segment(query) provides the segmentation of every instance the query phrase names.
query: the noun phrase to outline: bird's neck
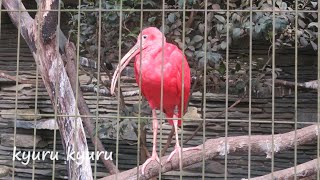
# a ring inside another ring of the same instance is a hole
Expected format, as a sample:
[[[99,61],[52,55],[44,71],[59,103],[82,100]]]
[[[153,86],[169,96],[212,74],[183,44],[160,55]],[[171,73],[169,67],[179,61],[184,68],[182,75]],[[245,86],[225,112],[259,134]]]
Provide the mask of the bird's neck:
[[[156,43],[151,46],[146,47],[143,51],[142,53],[144,53],[149,54],[154,56],[155,55],[159,53],[162,49],[164,50],[166,46],[166,42],[164,42],[163,46],[162,43]]]
[[[151,46],[149,46],[142,50],[142,52],[138,53],[135,57],[135,63],[138,64],[136,63],[140,64],[140,56],[142,61],[142,64],[149,62],[147,61],[151,61],[161,53],[162,49],[166,49],[162,47],[162,43],[160,44],[154,44]],[[165,47],[165,43],[164,45],[163,47]]]

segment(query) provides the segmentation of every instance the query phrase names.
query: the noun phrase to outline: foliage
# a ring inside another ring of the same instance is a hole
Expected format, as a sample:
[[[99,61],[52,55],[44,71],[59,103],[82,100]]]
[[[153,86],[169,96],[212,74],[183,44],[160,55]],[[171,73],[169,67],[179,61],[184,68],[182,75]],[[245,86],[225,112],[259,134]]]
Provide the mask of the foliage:
[[[271,12],[252,11],[252,23],[250,23],[250,9],[249,0],[230,0],[229,7],[230,10],[247,10],[245,11],[231,11],[227,20],[227,15],[224,11],[227,7],[226,1],[209,0],[207,4],[207,24],[205,20],[204,12],[194,12],[186,11],[185,16],[182,11],[165,12],[164,23],[164,27],[162,27],[162,12],[152,11],[144,11],[142,19],[140,10],[142,1],[138,0],[131,1],[127,0],[123,0],[122,10],[122,19],[120,22],[120,0],[101,0],[102,12],[95,11],[99,6],[99,1],[87,0],[79,8],[87,10],[77,14],[73,14],[70,22],[72,35],[76,38],[78,26],[80,27],[79,35],[80,47],[81,53],[90,58],[96,59],[98,51],[98,44],[101,39],[101,52],[103,58],[106,54],[108,60],[117,61],[119,57],[119,41],[121,37],[122,52],[126,52],[134,43],[137,36],[140,31],[140,27],[154,26],[163,29],[168,41],[177,44],[180,48],[184,50],[190,65],[194,68],[202,68],[206,59],[209,68],[216,70],[222,77],[226,71],[219,65],[224,58],[224,52],[228,46],[231,47],[247,38],[250,34],[250,27],[252,24],[252,36],[253,40],[265,40],[272,41],[273,33],[273,17],[275,26],[274,31],[276,40],[275,44],[276,48],[289,47],[294,47],[295,33],[297,33],[299,47],[303,47],[310,46],[317,50],[317,45],[316,41],[318,28],[316,12],[298,12],[298,24],[295,28],[295,2],[278,0],[275,1],[275,12],[274,16]],[[272,11],[272,0],[255,0],[251,9],[255,10]],[[187,0],[185,3],[185,10],[198,9],[204,9],[205,5],[203,1],[197,0]],[[318,1],[304,1],[300,0],[298,3],[298,9],[309,10],[316,10]],[[184,0],[171,0],[166,2],[165,9],[182,9]],[[145,0],[142,6],[145,9],[162,9],[162,4],[154,0]],[[101,34],[99,36],[99,16],[101,12]],[[121,29],[121,36],[118,35]],[[207,38],[204,37],[206,31]],[[143,20],[142,24],[139,22]]]
[[[203,78],[203,68],[206,64],[207,92],[225,92],[226,78],[228,74],[230,93],[239,94],[246,93],[249,79],[248,38],[252,35],[253,43],[264,41],[272,45],[277,49],[294,47],[296,35],[299,47],[310,47],[316,50],[317,46],[318,22],[317,16],[318,0],[298,0],[298,9],[310,12],[298,12],[298,16],[295,15],[295,2],[287,0],[275,0],[274,15],[272,12],[273,0],[253,0],[251,14],[250,0],[229,0],[229,4],[221,0],[208,0],[207,5],[201,0],[167,0],[164,9],[176,9],[176,11],[162,11],[162,4],[155,0],[144,0],[142,5],[140,0],[122,0],[122,7],[119,0],[101,0],[101,11],[93,11],[100,7],[98,1],[88,0],[79,8],[83,10],[80,14],[76,13],[71,14],[70,24],[73,37],[77,40],[77,33],[79,28],[79,40],[81,53],[89,58],[97,59],[99,41],[101,40],[101,56],[103,60],[116,62],[133,44],[142,27],[155,26],[161,29],[165,34],[167,41],[178,45],[184,52],[193,71],[193,76]],[[268,73],[265,69],[268,59],[256,58],[251,66],[258,71],[252,78],[253,91],[262,92],[261,88],[267,86],[260,80]],[[245,49],[246,55],[239,54],[235,56],[229,55],[227,68],[226,57],[227,48],[232,49],[232,47],[238,47]],[[193,11],[193,9],[207,10],[207,14],[203,11]],[[222,10],[230,9],[229,14]],[[158,10],[160,11],[147,11],[147,9]],[[197,90],[201,90],[202,86],[198,86]],[[143,6],[144,12],[139,12]],[[121,52],[118,51],[121,42]],[[269,49],[265,54],[271,54]],[[275,44],[272,43],[275,36]],[[101,27],[98,26],[101,20]]]

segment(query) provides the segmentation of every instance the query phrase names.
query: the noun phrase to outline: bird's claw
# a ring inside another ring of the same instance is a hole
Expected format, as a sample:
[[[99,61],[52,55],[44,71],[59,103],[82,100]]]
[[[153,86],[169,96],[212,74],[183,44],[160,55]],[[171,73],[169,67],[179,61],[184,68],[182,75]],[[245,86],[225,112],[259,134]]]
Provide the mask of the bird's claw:
[[[180,146],[176,147],[175,146],[174,152],[173,150],[167,159],[166,162],[167,163],[171,161],[173,156],[174,156],[177,151],[178,151],[179,155],[179,159],[181,156],[181,149],[182,149],[182,153],[183,152],[191,150],[201,150],[201,148],[197,147],[193,147],[183,148],[183,150]]]
[[[160,160],[157,154],[153,155],[143,163],[141,170],[142,175],[144,175],[146,166],[152,161],[157,161],[160,165]]]

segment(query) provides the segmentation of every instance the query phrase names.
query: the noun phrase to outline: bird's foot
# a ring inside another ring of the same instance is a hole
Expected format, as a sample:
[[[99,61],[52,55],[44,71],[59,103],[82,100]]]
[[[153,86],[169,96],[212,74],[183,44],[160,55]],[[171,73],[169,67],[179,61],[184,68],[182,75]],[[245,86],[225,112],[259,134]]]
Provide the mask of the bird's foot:
[[[180,159],[181,156],[181,149],[182,149],[182,153],[183,152],[191,150],[201,150],[201,148],[199,147],[193,147],[183,148],[183,150],[180,146],[175,146],[174,152],[173,150],[167,159],[166,162],[170,162],[172,158],[175,154],[177,151]]]
[[[152,155],[152,156],[144,162],[141,169],[142,175],[144,175],[146,166],[152,161],[157,161],[160,165],[160,160],[157,154],[155,153],[153,154]]]

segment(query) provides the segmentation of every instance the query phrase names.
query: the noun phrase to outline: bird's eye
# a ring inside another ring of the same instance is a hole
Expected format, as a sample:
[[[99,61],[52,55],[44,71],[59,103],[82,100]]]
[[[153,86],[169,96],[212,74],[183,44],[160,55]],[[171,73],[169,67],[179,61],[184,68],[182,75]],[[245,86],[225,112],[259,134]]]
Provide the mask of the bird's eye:
[[[143,35],[142,38],[145,39],[147,38],[147,35]]]

